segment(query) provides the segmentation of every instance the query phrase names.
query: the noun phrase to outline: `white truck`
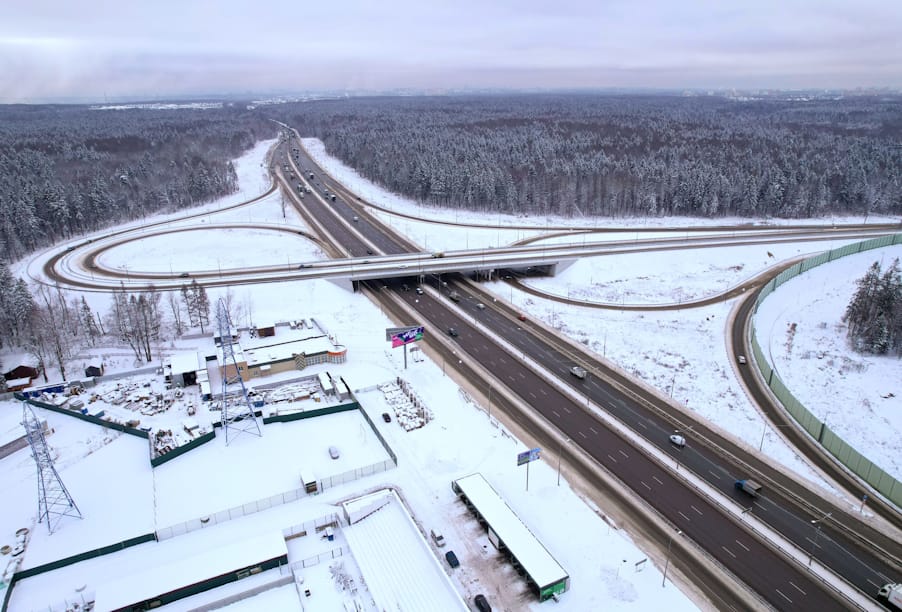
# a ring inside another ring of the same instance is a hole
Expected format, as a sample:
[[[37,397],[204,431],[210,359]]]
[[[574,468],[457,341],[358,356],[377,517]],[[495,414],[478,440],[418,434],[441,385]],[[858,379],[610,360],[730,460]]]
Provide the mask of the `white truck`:
[[[878,600],[889,608],[895,610],[902,610],[902,583],[894,584],[893,582],[885,585],[878,591],[876,596]]]

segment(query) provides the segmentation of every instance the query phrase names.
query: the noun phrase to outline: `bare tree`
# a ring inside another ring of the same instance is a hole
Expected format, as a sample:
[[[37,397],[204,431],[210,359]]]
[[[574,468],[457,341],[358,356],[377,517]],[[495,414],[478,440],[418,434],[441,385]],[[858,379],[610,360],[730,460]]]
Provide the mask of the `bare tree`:
[[[175,335],[180,337],[184,330],[184,324],[182,318],[182,306],[179,301],[178,296],[174,291],[169,291],[166,295],[167,302],[169,306],[172,316]]]
[[[63,300],[58,299],[58,294],[54,295],[46,285],[39,285],[37,292],[37,303],[32,315],[32,326],[35,349],[40,351],[43,355],[42,360],[46,363],[47,358],[51,358],[60,371],[62,380],[66,381],[66,361],[71,358],[74,342],[74,334],[60,322],[69,318],[68,307]],[[36,345],[42,345],[39,350]]]

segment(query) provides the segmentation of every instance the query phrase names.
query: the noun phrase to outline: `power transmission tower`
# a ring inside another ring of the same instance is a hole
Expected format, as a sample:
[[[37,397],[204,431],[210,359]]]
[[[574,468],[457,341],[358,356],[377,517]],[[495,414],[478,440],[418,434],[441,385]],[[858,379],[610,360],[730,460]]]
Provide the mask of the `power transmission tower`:
[[[230,442],[230,437],[234,437],[241,433],[250,433],[258,436],[262,435],[245,387],[241,375],[235,354],[235,345],[232,338],[232,330],[227,308],[221,298],[217,307],[217,319],[220,341],[221,355],[220,368],[222,381],[221,420],[227,446]]]
[[[41,422],[27,403],[23,402],[23,417],[22,424],[26,431],[26,435],[37,467],[38,485],[38,523],[42,522],[46,519],[49,532],[51,535],[63,516],[82,518],[81,513],[62,481],[55,467],[43,433],[43,426]]]

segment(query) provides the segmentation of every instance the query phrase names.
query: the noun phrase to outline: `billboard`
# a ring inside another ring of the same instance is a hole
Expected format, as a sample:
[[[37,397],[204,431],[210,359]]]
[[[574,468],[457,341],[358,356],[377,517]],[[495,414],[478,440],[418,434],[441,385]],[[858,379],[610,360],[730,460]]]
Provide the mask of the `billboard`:
[[[517,455],[517,465],[520,466],[529,462],[537,460],[540,458],[540,448],[535,448],[527,451],[522,452]]]
[[[409,343],[418,341],[423,339],[424,329],[423,325],[418,327],[413,327],[397,330],[397,332],[391,335],[392,349]]]

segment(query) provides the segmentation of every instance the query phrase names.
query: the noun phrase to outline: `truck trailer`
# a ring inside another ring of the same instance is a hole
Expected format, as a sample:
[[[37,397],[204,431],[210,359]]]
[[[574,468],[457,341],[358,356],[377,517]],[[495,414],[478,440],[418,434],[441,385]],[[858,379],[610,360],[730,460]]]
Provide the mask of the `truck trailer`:
[[[897,584],[889,583],[880,588],[876,596],[878,600],[892,610],[902,611],[902,584]]]
[[[744,492],[752,497],[758,497],[762,487],[760,484],[750,479],[735,480],[735,488]]]

